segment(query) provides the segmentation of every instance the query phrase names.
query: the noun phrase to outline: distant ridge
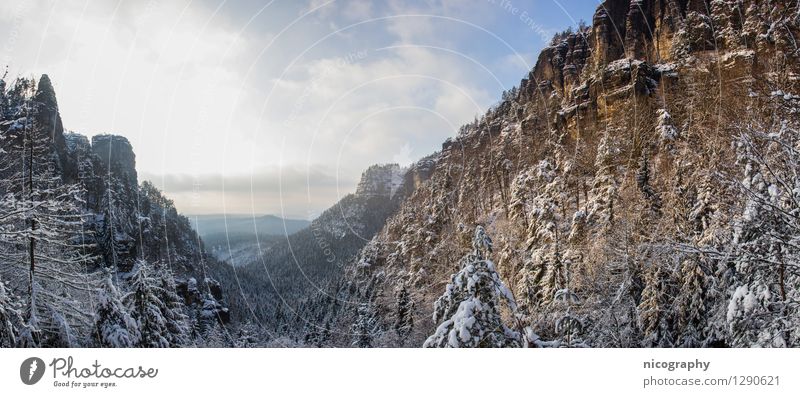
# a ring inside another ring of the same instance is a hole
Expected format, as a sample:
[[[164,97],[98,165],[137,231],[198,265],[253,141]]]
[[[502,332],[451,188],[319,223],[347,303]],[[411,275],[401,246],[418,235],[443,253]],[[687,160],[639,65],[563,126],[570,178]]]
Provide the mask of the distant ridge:
[[[284,219],[274,215],[253,216],[251,215],[212,214],[208,215],[203,215],[189,216],[192,226],[198,233],[202,237],[222,233],[237,234],[255,234],[256,232],[261,235],[274,235],[279,236],[292,234],[309,226],[310,222],[305,220],[289,219]]]

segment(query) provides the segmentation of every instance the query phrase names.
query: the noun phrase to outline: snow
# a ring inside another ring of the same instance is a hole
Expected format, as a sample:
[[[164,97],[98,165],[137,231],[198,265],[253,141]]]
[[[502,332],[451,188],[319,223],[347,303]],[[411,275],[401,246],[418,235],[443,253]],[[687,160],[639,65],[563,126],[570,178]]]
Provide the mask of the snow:
[[[770,196],[773,200],[775,200],[779,199],[779,191],[778,187],[774,184],[772,184],[768,187],[768,191]]]
[[[743,49],[741,50],[729,51],[722,54],[720,58],[721,62],[726,63],[737,58],[751,58],[755,56],[755,51],[747,49]]]
[[[645,61],[624,58],[626,59],[620,59],[612,62],[607,65],[605,69],[606,71],[610,72],[623,70],[627,70],[634,66],[639,66],[645,63],[643,62]]]
[[[678,138],[679,133],[677,129],[673,125],[671,116],[666,109],[659,109],[657,112],[657,125],[656,129],[660,136],[663,141],[669,142],[673,141]]]
[[[521,124],[516,122],[511,122],[513,123],[509,123],[505,124],[505,125],[501,131],[500,136],[502,137],[513,136],[519,134],[521,131]]]
[[[463,342],[469,342],[472,337],[470,331],[476,322],[475,313],[481,311],[482,303],[474,297],[461,303],[458,308],[452,319],[453,323],[453,329],[450,334],[457,333],[459,339]],[[458,344],[452,344],[452,335],[450,336],[451,347],[458,347]]]
[[[772,91],[770,95],[773,97],[782,99],[786,101],[791,101],[800,100],[800,95],[790,93],[782,91],[783,90],[775,90],[777,91]]]
[[[677,76],[677,70],[678,66],[674,63],[663,63],[661,64],[657,64],[653,65],[653,69],[660,74],[668,76],[673,77]]]

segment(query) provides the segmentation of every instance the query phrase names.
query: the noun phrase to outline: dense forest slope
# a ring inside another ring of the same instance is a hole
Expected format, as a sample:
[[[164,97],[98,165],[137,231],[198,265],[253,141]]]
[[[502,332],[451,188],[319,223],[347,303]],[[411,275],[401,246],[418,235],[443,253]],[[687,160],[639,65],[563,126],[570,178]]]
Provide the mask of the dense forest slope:
[[[434,159],[433,173],[404,202],[350,268],[348,280],[365,292],[347,297],[354,314],[338,328],[359,345],[462,346],[577,346],[610,347],[800,346],[798,221],[800,190],[798,143],[800,7],[797,2],[766,0],[606,0],[597,9],[591,26],[557,35],[520,86],[503,94],[503,101],[446,143]],[[401,337],[393,342],[385,334]]]
[[[243,325],[250,334],[260,333],[259,343],[268,342],[270,346],[325,345],[332,344],[334,320],[346,317],[348,304],[341,299],[353,292],[348,290],[352,284],[343,278],[346,266],[356,259],[359,252],[385,224],[387,218],[395,212],[402,201],[411,194],[417,185],[431,173],[432,162],[424,159],[405,170],[396,164],[374,165],[364,172],[355,192],[344,196],[334,205],[325,211],[306,228],[288,236],[259,242],[257,252],[250,261],[236,265],[237,280],[226,280],[241,292],[231,300],[235,322]]]

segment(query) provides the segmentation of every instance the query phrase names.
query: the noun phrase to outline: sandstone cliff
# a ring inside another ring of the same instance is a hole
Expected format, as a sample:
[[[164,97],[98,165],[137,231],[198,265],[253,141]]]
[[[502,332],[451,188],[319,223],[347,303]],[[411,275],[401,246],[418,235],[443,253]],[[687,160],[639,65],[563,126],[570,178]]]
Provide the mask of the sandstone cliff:
[[[800,8],[796,2],[743,0],[606,0],[597,9],[591,27],[563,36],[544,51],[513,97],[491,109],[478,122],[468,125],[433,158],[432,172],[366,248],[351,278],[362,285],[382,284],[378,306],[391,322],[393,288],[406,282],[413,285],[419,324],[410,344],[418,344],[434,329],[430,319],[431,306],[469,247],[475,224],[484,225],[495,240],[493,259],[520,303],[531,335],[557,339],[559,329],[553,324],[561,308],[549,303],[556,288],[578,291],[582,304],[567,311],[581,318],[582,336],[593,346],[637,346],[656,343],[642,336],[650,332],[640,308],[648,303],[649,283],[655,273],[679,285],[687,257],[674,244],[702,246],[710,252],[723,249],[732,236],[730,227],[744,200],[732,182],[741,176],[735,144],[745,121],[766,125],[782,116],[785,125],[796,119],[800,25]],[[714,321],[705,334],[705,345],[732,344],[725,318],[729,292],[721,292],[703,302]],[[733,266],[701,255],[689,258],[701,262],[705,273],[721,291]],[[628,333],[609,331],[608,317],[614,317]],[[657,343],[678,345],[682,339],[674,335],[674,340],[660,339]],[[554,291],[547,292],[543,279],[550,279]]]

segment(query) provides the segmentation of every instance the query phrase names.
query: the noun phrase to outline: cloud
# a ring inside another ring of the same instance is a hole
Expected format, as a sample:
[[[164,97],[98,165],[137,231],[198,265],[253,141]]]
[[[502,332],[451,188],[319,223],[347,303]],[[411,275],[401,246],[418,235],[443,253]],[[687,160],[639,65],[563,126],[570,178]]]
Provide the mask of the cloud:
[[[330,20],[334,19],[346,22],[350,22],[364,20],[372,17],[374,10],[374,2],[369,0],[338,0],[334,1],[328,0],[310,0],[306,6],[299,11],[300,15],[310,12],[315,12],[315,18]]]
[[[401,159],[405,164],[439,149],[442,142],[496,101],[502,91],[517,83],[527,69],[510,46],[522,47],[525,61],[532,61],[531,30],[491,2],[459,0],[387,1],[350,0],[293,2],[190,0],[133,2],[92,0],[32,0],[23,2],[0,2],[0,55],[11,64],[11,75],[49,73],[55,85],[66,128],[85,134],[114,133],[127,136],[135,148],[140,174],[161,182],[183,212],[222,212],[223,202],[229,212],[249,212],[256,193],[258,212],[278,212],[281,199],[296,212],[324,210],[352,188],[363,170],[371,164]],[[254,178],[253,195],[249,193],[251,174]],[[312,192],[304,185],[310,179]]]

